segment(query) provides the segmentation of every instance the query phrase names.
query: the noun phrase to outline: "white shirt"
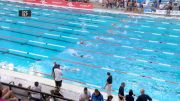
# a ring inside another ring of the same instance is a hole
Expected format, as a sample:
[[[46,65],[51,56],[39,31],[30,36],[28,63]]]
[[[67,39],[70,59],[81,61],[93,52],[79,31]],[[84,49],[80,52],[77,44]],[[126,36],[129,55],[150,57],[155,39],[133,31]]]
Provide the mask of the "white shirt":
[[[62,73],[61,69],[57,68],[55,68],[54,71],[55,77],[55,81],[61,81],[62,79]]]
[[[36,98],[40,99],[41,97],[40,93],[36,93],[32,92],[31,96],[34,98]],[[33,90],[41,92],[41,86],[36,86],[38,87],[34,86],[33,85],[32,90]]]
[[[87,94],[84,94],[84,93],[80,95],[79,100],[85,101],[89,101],[89,96],[91,99],[91,94],[88,90]]]

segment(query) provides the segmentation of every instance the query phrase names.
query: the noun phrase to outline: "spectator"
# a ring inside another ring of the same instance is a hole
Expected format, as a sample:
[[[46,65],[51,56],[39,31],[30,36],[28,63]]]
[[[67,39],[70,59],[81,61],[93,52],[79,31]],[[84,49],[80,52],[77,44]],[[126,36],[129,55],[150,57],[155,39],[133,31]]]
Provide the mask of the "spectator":
[[[133,92],[132,90],[129,90],[129,95],[126,95],[125,99],[127,100],[125,101],[134,101]]]
[[[121,0],[121,7],[124,8],[126,6],[124,5],[125,3],[124,4],[125,1],[126,0]]]
[[[159,0],[158,4],[159,2],[158,7],[160,5],[162,0]]]
[[[64,97],[60,92],[60,88],[58,87],[56,87],[54,91],[54,95],[61,96],[59,97]]]
[[[134,7],[133,11],[138,12],[138,2],[135,0],[134,3]]]
[[[119,90],[118,97],[119,95],[119,101],[124,101],[124,92],[125,84],[126,83],[122,82],[120,87]]]
[[[144,2],[143,2],[139,4],[140,12],[141,13],[145,12],[144,11],[144,5],[143,7]]]
[[[149,97],[149,96],[145,94],[145,90],[143,89],[141,89],[141,95],[139,96],[138,97],[136,101],[149,101],[147,100],[152,101],[151,97]]]
[[[121,2],[121,0],[116,0],[116,8],[122,7]]]
[[[107,101],[112,101],[113,97],[112,95],[109,95],[107,99]]]
[[[114,0],[107,0],[108,2],[107,8],[110,7],[112,9],[114,5]]]
[[[172,5],[172,1],[169,1],[169,2],[166,9],[167,9],[167,14],[165,15],[170,16],[171,10],[173,9]]]
[[[110,94],[111,96],[112,84],[112,80],[113,82],[112,78],[112,74],[111,76],[110,72],[107,72],[108,79],[107,77],[105,88],[107,92],[108,97]]]
[[[14,95],[12,91],[8,89],[3,89],[2,85],[0,85],[0,101],[8,101],[6,100],[11,101],[18,101],[18,98]]]
[[[3,90],[3,87],[0,81],[0,90]]]
[[[3,93],[1,89],[0,90],[0,101],[5,101],[5,99],[3,99]]]
[[[98,90],[99,89],[95,89],[95,91],[92,95],[91,101],[104,101],[103,96]]]
[[[84,91],[81,95],[80,94],[79,101],[90,101],[91,97],[91,94],[85,86]]]
[[[132,11],[133,5],[134,4],[130,1],[132,0],[128,0],[127,3],[127,11]]]
[[[65,97],[61,94],[60,93],[60,89],[56,87],[55,90],[51,90],[51,95],[61,96],[59,97],[63,98]],[[58,98],[52,97],[48,97],[47,101],[62,101]]]
[[[158,8],[158,1],[156,0],[152,3],[154,3],[154,8]]]
[[[123,3],[124,1],[124,7],[127,11],[127,8],[128,0],[124,0]]]
[[[62,84],[62,72],[60,68],[60,67],[59,63],[56,68],[54,70],[54,78],[56,87],[61,88]]]
[[[41,85],[40,87],[39,82],[35,82],[33,87],[31,89],[35,91],[41,92]],[[31,97],[37,99],[41,99],[41,97],[40,93],[32,92],[31,93]]]

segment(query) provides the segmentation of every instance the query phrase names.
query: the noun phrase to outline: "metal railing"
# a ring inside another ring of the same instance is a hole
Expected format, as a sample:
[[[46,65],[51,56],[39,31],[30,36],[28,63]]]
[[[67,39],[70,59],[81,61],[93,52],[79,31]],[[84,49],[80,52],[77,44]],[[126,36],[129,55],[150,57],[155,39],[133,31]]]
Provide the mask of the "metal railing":
[[[11,91],[13,87],[14,88],[22,90],[29,92],[38,93],[44,96],[46,96],[54,98],[58,98],[62,100],[69,101],[76,101],[71,99],[70,99],[59,96],[50,94],[49,93],[41,92],[29,89],[30,88],[21,87],[13,84],[15,83],[13,82],[8,83],[0,82],[2,85],[7,86],[8,86]]]

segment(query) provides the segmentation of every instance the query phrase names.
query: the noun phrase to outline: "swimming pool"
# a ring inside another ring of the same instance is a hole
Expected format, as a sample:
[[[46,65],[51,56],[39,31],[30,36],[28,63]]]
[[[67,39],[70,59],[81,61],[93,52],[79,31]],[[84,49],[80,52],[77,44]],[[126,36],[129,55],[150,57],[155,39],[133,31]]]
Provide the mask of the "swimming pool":
[[[133,89],[136,95],[139,95],[139,90],[144,87],[146,91],[151,97],[160,101],[180,101],[180,71],[179,67],[180,53],[180,20],[150,17],[136,16],[130,16],[123,14],[118,14],[102,13],[90,11],[56,8],[23,4],[4,1],[0,1],[0,39],[1,44],[0,49],[0,53],[1,65],[8,64],[9,68],[14,67],[14,70],[26,73],[34,73],[31,71],[37,71],[46,74],[51,74],[52,64],[55,61],[61,64],[66,70],[63,71],[64,78],[81,82],[87,84],[91,87],[100,89],[104,86],[107,72],[111,72],[114,80],[113,85],[113,90],[117,91],[121,82],[126,82],[126,86],[125,90],[127,93],[129,89]],[[26,18],[18,17],[18,11],[23,9],[28,9],[32,10],[32,18]],[[50,78],[37,73],[39,76]],[[83,58],[79,57],[83,54]],[[83,42],[83,44],[79,43]]]

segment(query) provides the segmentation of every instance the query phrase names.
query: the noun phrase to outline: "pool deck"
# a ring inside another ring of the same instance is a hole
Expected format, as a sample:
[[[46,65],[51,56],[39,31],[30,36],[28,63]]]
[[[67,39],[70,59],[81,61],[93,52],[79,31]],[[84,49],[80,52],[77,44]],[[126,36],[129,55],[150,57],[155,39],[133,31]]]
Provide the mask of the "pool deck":
[[[8,83],[12,81],[17,85],[20,83],[25,87],[32,86],[34,82],[38,81],[41,85],[45,85],[46,86],[42,86],[42,91],[48,93],[50,93],[50,89],[51,90],[53,89],[55,85],[54,80],[49,79],[41,77],[42,76],[36,76],[28,74],[16,72],[14,71],[0,68],[0,81]],[[83,85],[79,83],[71,82],[73,84],[63,82],[62,87],[62,93],[64,96],[65,97],[69,99],[74,99],[72,100],[78,101],[80,95],[83,91]],[[113,95],[113,101],[118,101],[118,99],[117,95]],[[103,95],[105,100],[107,97],[107,96],[105,92],[101,92]],[[94,90],[95,89],[89,89],[89,90],[91,93],[92,94]]]

